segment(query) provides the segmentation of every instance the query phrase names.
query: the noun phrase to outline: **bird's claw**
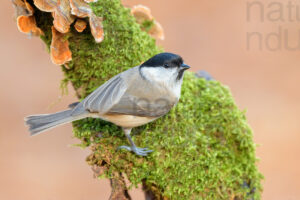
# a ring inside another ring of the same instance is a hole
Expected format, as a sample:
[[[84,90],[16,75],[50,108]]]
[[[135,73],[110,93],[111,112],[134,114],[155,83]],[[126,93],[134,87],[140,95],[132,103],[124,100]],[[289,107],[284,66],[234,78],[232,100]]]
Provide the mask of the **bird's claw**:
[[[150,153],[154,151],[147,148],[129,147],[131,146],[121,146],[117,148],[119,149],[117,150],[122,149],[123,149],[134,152],[136,155],[142,156],[146,156]]]

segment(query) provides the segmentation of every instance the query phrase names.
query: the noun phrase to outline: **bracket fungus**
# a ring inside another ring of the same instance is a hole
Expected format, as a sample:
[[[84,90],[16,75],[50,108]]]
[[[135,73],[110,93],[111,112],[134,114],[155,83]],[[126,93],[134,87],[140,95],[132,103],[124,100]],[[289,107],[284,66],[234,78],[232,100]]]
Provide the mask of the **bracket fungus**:
[[[22,15],[17,18],[17,22],[18,30],[23,33],[30,35],[38,36],[43,34],[42,30],[36,26],[36,22],[34,16],[22,16]]]
[[[15,9],[15,17],[17,18],[19,16],[32,16],[34,12],[34,11],[31,5],[25,0],[12,0],[13,5]]]
[[[70,26],[74,21],[75,17],[71,15],[71,9],[70,5],[69,0],[34,0],[34,3],[36,7],[42,11],[47,12],[51,12],[54,19],[53,22],[54,26],[56,30],[62,33],[66,33],[69,32]]]
[[[161,40],[164,40],[165,37],[163,28],[162,27],[160,23],[156,21],[152,22],[154,23],[153,25],[148,32],[151,36],[157,38]]]
[[[89,17],[90,21],[91,32],[94,37],[96,42],[99,43],[104,39],[104,33],[102,25],[102,18],[97,16],[93,14],[92,10],[88,4],[90,2],[97,2],[92,0],[86,1],[88,0],[34,0],[35,6],[42,11],[47,12],[51,12],[54,19],[53,24],[56,30],[62,33],[65,33],[69,32],[70,26],[75,20],[76,17],[82,18]]]
[[[91,7],[83,0],[70,0],[71,9],[71,13],[76,16],[80,18],[90,17],[89,18],[89,22],[91,30],[91,32],[96,42],[99,43],[103,41],[104,37],[104,32],[102,22],[103,21],[102,17],[97,17],[92,11]]]
[[[78,17],[82,18],[89,17],[92,12],[92,11],[88,4],[82,0],[70,0],[71,12],[72,14],[77,16]]]
[[[99,43],[103,41],[104,37],[104,32],[102,22],[103,19],[101,17],[97,17],[96,15],[92,13],[89,19],[90,26],[91,28],[91,32],[94,37],[96,42]]]
[[[13,5],[15,9],[15,16],[17,23],[18,30],[23,33],[25,33],[29,35],[33,35],[38,36],[43,34],[42,30],[37,27],[35,17],[33,16],[34,12],[34,10],[32,6],[25,0],[12,0]]]
[[[131,9],[131,13],[136,19],[137,23],[138,23],[141,25],[143,30],[144,30],[153,37],[162,40],[164,40],[165,36],[164,35],[164,31],[162,27],[154,18],[151,13],[151,11],[148,7],[141,5],[136,5]]]
[[[131,9],[131,13],[136,19],[139,24],[140,24],[145,20],[149,20],[149,21],[153,20],[153,15],[152,17],[151,11],[148,7],[141,5],[137,5],[135,6]]]
[[[87,25],[87,24],[84,20],[80,19],[77,19],[75,24],[74,27],[77,31],[81,33],[82,32],[84,31]]]
[[[52,27],[52,39],[51,43],[50,50],[51,59],[54,64],[61,65],[65,64],[67,62],[72,60],[72,54],[69,48],[69,43],[67,39],[65,34],[61,33],[55,29],[53,25]]]
[[[97,2],[99,0],[83,0],[88,3]]]
[[[50,48],[51,59],[54,64],[60,65],[65,64],[72,59],[72,54],[69,48],[69,44],[66,37],[65,33],[69,33],[71,24],[76,20],[74,27],[79,33],[83,32],[86,28],[87,24],[85,20],[80,19],[76,19],[76,17],[80,18],[84,18],[88,17],[91,31],[96,43],[102,42],[104,38],[104,32],[102,22],[103,18],[95,15],[92,10],[88,3],[97,2],[97,0],[34,0],[29,3],[25,0],[11,0],[15,9],[15,14],[19,31],[27,34],[32,35],[38,36],[43,35],[43,31],[37,27],[37,25],[34,14],[34,6],[39,10],[45,12],[51,12],[53,19],[52,36],[52,40]]]

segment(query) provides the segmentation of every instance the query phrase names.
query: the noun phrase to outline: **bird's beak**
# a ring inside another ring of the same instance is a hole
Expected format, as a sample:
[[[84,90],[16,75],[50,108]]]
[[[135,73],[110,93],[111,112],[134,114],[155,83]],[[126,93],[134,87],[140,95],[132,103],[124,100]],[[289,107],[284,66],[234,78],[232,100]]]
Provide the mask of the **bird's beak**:
[[[184,63],[181,65],[181,69],[184,70],[186,70],[190,68],[190,66],[189,66]]]

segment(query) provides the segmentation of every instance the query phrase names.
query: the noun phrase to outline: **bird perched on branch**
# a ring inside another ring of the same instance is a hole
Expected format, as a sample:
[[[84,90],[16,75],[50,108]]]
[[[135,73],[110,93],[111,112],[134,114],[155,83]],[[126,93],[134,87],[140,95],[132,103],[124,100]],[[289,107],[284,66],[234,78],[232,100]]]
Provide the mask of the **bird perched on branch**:
[[[160,53],[149,59],[141,65],[132,68],[113,77],[102,85],[89,95],[81,102],[73,104],[70,109],[52,114],[36,115],[26,117],[25,121],[29,128],[31,135],[36,135],[57,126],[74,121],[89,117],[105,120],[120,126],[123,130],[131,145],[132,146],[120,146],[119,149],[126,149],[133,152],[138,155],[144,156],[153,151],[146,148],[137,148],[130,136],[131,129],[148,123],[166,114],[179,101],[184,72],[191,67],[184,63],[182,58],[178,55],[170,53]]]

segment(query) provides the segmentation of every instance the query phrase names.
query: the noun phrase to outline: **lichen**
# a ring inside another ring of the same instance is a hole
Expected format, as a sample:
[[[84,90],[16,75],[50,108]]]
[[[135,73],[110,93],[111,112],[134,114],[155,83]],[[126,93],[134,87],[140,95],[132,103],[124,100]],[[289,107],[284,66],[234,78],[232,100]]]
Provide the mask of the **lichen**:
[[[116,150],[118,146],[129,144],[120,128],[108,122],[89,118],[74,122],[74,135],[82,141],[82,146],[88,146],[92,147],[92,154],[86,159],[90,165],[106,166],[102,177],[110,178],[114,172],[123,172],[134,187],[143,182],[150,188],[155,187],[165,197],[172,199],[260,199],[261,183],[262,176],[256,166],[255,146],[252,136],[252,132],[247,123],[244,112],[238,109],[228,88],[216,81],[208,81],[197,78],[190,72],[185,75],[180,102],[165,116],[149,124],[133,129],[133,140],[139,147],[148,147],[155,151],[146,157],[140,157],[130,152]],[[103,0],[90,4],[96,15],[103,18],[103,26],[106,38],[98,45],[88,29],[79,34],[73,27],[68,34],[68,38],[73,59],[66,67],[62,66],[65,77],[62,83],[71,82],[82,99],[111,77],[131,67],[138,65],[150,57],[163,50],[155,44],[155,40],[142,30],[130,13],[129,9],[123,7],[119,0]],[[38,25],[45,34],[42,38],[49,47],[51,38],[51,14],[36,12]]]

